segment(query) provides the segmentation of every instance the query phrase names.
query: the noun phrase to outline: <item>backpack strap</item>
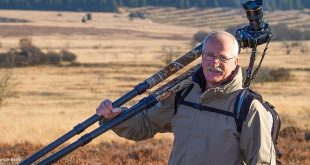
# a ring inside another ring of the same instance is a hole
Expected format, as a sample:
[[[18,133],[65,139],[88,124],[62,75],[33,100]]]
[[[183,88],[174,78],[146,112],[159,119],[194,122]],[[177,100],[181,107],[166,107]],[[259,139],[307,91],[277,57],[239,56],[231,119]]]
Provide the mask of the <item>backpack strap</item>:
[[[191,85],[177,92],[175,100],[175,115],[177,112],[178,108],[180,104],[186,105],[202,111],[203,110],[217,113],[229,116],[234,117],[236,122],[237,127],[237,131],[240,133],[242,129],[243,121],[245,121],[247,117],[250,107],[254,99],[262,100],[261,96],[257,93],[248,88],[243,88],[237,97],[237,98],[235,102],[234,113],[210,107],[204,106],[200,104],[185,101],[185,98],[193,88],[194,84],[191,84]]]
[[[200,104],[187,101],[185,101],[185,99],[189,93],[192,89],[194,85],[195,84],[192,84],[186,88],[183,89],[178,92],[177,92],[175,100],[175,113],[176,115],[179,105],[185,105],[199,110],[202,111],[202,110],[212,112],[221,114],[233,117],[236,115],[234,113],[211,107],[205,106]]]
[[[243,121],[245,121],[247,117],[250,107],[254,99],[262,100],[261,96],[257,93],[248,88],[247,88],[242,89],[242,90],[237,97],[235,104],[234,112],[235,114],[235,118],[237,129],[238,132],[240,133],[242,129]]]
[[[235,114],[231,112],[226,111],[219,109],[211,107],[205,106],[197,103],[189,102],[184,100],[179,104],[185,105],[191,107],[192,107],[201,111],[202,111],[202,110],[216,113],[221,114],[228,116],[235,117]]]
[[[182,102],[183,102],[186,96],[187,96],[194,86],[194,84],[192,84],[187,87],[177,92],[175,98],[175,110],[174,114],[176,114],[179,106],[181,103]]]
[[[279,115],[276,111],[274,106],[270,103],[264,100],[263,105],[268,112],[272,115],[273,122],[272,127],[271,134],[277,156],[277,164],[281,164],[281,161],[278,159],[282,157],[282,154],[277,144],[278,144],[278,135],[280,131],[281,124],[281,120]]]
[[[266,101],[265,102],[264,100],[263,105],[268,112],[272,115],[273,123],[278,123],[277,124],[273,124],[272,127],[271,133],[272,132],[276,132],[272,134],[272,139],[273,139],[275,144],[277,143],[278,135],[281,126],[281,122],[279,114],[277,113],[274,106],[270,103]]]

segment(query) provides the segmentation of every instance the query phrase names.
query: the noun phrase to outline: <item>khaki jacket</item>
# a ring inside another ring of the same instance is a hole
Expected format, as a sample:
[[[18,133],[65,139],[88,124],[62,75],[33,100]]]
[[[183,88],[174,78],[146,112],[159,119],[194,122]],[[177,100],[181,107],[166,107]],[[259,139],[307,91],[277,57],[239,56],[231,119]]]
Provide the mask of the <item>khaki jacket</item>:
[[[136,141],[152,138],[156,133],[171,132],[174,134],[174,140],[169,162],[172,165],[201,165],[234,165],[247,164],[251,165],[258,164],[275,164],[275,152],[268,124],[268,115],[266,111],[259,101],[255,100],[252,103],[246,120],[243,124],[241,134],[237,130],[236,123],[233,117],[206,111],[200,111],[194,108],[183,105],[180,106],[175,114],[175,93],[168,97],[168,98],[152,107],[152,108],[142,112],[113,129],[118,135]],[[197,73],[201,78],[202,71],[196,73],[193,77],[194,86],[185,99],[187,101],[201,104],[206,106],[228,111],[234,113],[234,106],[236,98],[242,88],[242,74],[239,66],[229,82],[215,88],[211,88],[204,91],[201,82],[197,82]]]

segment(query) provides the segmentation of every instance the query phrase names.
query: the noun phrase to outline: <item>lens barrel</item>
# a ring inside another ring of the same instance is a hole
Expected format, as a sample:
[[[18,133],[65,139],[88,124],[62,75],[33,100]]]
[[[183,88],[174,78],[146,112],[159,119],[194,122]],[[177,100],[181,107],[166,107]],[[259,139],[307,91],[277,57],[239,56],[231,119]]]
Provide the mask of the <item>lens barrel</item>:
[[[261,31],[264,27],[263,13],[262,6],[258,5],[256,2],[252,1],[249,1],[243,4],[243,8],[245,9],[247,17],[249,21],[250,27],[255,31]]]

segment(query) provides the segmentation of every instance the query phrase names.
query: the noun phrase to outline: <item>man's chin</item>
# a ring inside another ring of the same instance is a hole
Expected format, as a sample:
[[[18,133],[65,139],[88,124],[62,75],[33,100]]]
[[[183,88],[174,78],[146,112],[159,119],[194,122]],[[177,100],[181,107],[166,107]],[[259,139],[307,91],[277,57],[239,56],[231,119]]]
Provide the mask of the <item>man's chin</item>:
[[[220,83],[223,79],[223,77],[221,73],[216,73],[215,75],[215,73],[211,75],[207,75],[206,77],[206,81],[211,83],[214,84]]]
[[[222,79],[223,77],[223,73],[219,72],[208,72],[208,75],[207,73],[206,78],[212,80],[212,79],[215,80]]]

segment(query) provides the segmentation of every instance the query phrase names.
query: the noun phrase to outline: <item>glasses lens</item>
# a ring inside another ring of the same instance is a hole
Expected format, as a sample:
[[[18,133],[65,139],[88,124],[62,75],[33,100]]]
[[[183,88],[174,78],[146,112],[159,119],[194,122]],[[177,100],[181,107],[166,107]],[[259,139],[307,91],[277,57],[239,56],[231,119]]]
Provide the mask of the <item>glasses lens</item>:
[[[229,60],[229,58],[222,56],[217,57],[220,59],[218,60],[222,62],[225,63]]]
[[[219,55],[221,56],[216,56],[212,54],[206,54],[202,56],[208,61],[212,61],[217,59],[221,62],[223,63],[227,63],[228,61],[229,60],[235,57],[230,58],[224,57],[226,56],[223,56]]]

